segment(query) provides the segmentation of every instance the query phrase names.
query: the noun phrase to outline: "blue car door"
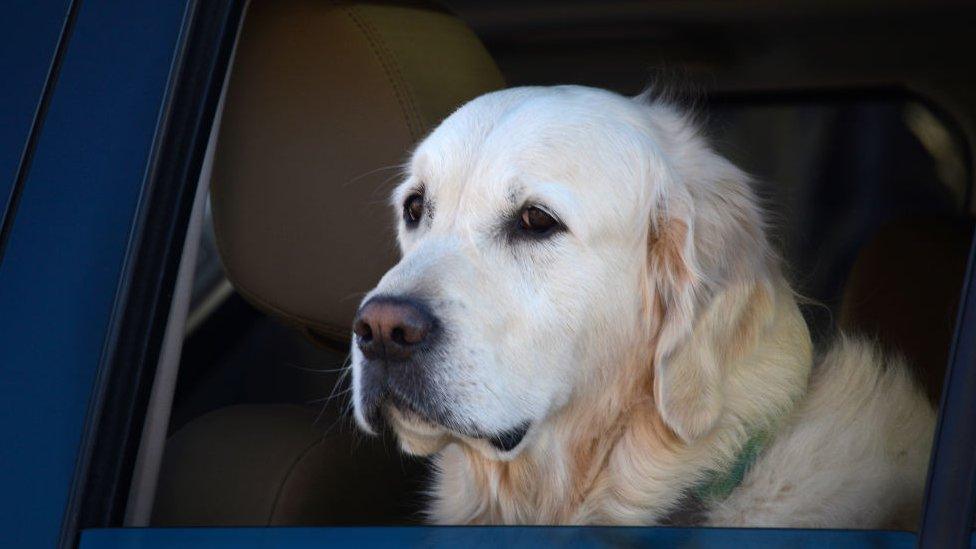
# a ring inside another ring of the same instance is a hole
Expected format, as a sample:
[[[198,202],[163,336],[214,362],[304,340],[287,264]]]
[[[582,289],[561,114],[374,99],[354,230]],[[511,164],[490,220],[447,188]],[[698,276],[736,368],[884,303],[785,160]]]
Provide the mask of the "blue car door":
[[[185,2],[21,1],[0,6],[3,84],[0,88],[0,111],[5,119],[0,132],[0,192],[5,205],[0,255],[0,380],[0,483],[4,494],[0,508],[0,545],[7,547],[47,547],[76,544],[77,501],[84,490],[78,471],[87,470],[89,414],[99,403],[103,360],[121,304],[119,298],[129,260],[129,245],[144,191],[184,17]]]

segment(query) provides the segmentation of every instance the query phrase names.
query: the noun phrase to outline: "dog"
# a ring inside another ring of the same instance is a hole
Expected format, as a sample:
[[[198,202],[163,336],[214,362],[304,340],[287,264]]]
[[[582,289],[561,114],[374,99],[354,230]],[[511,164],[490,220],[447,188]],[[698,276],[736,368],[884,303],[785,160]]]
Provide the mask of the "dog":
[[[670,102],[648,93],[632,98],[590,87],[517,87],[480,96],[455,111],[417,146],[393,195],[402,258],[364,298],[353,327],[351,372],[355,420],[370,434],[389,424],[406,454],[432,457],[434,474],[428,518],[436,524],[562,524],[873,528],[909,528],[918,521],[935,413],[900,358],[883,356],[872,342],[841,334],[823,352],[815,352],[797,301],[769,241],[763,215],[748,175],[711,149],[692,118]]]

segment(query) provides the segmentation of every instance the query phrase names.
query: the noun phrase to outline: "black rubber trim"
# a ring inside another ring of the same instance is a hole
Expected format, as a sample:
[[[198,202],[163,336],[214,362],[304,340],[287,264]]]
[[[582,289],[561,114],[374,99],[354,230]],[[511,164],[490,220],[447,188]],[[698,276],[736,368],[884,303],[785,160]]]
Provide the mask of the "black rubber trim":
[[[65,52],[73,30],[81,0],[71,0],[45,80],[40,99],[35,110],[27,140],[21,154],[14,182],[4,209],[0,218],[0,265],[2,263],[26,179],[30,171],[37,144],[58,79]]]
[[[244,9],[245,0],[193,0],[187,8],[164,108],[127,254],[126,265],[116,297],[116,304],[99,368],[75,476],[75,482],[62,527],[61,547],[76,547],[81,529],[99,527],[120,527],[123,523],[130,484],[166,325],[196,189],[209,138]]]
[[[925,502],[919,535],[919,547],[945,549],[970,547],[976,499],[973,494],[976,489],[976,420],[973,404],[976,393],[976,238],[973,238],[956,325],[956,330],[944,384],[938,424],[936,429],[925,496]]]

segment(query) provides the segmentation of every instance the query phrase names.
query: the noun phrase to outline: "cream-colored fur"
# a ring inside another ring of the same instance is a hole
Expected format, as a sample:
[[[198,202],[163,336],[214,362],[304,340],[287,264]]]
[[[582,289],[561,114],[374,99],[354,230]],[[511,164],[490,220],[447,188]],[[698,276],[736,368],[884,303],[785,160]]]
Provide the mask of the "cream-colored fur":
[[[818,360],[793,294],[767,241],[762,215],[746,175],[711,150],[687,116],[663,102],[577,87],[507,89],[476,99],[452,115],[419,146],[393,199],[398,211],[408,194],[422,192],[427,205],[422,224],[398,229],[403,259],[370,294],[422,296],[450,333],[423,369],[425,399],[436,400],[448,419],[439,423],[388,404],[384,410],[406,452],[434,456],[435,471],[429,519],[441,524],[655,524],[677,510],[709,471],[728,469],[752,433],[763,430],[775,435],[737,489],[726,499],[708,504],[703,521],[711,525],[846,527],[910,526],[917,516],[934,420],[933,411],[898,360],[885,360],[870,343],[843,336]],[[508,216],[529,204],[550,209],[567,229],[544,240],[516,240],[502,236]],[[373,430],[363,409],[367,361],[353,345],[353,387],[357,422]],[[524,422],[531,426],[524,440],[512,451],[501,451],[472,433],[496,433]]]
[[[918,391],[901,360],[892,358],[887,364],[874,346],[866,341],[842,337],[820,362],[809,391],[795,412],[783,426],[777,437],[731,497],[711,511],[710,522],[715,525],[740,526],[788,526],[814,528],[855,528],[880,527],[912,529],[920,517],[922,495],[934,423],[934,414],[925,396]]]

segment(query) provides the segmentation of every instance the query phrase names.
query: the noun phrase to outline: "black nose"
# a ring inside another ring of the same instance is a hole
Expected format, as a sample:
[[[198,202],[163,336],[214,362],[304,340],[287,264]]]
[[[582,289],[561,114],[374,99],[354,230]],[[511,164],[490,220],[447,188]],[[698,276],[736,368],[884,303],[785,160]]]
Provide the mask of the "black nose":
[[[357,337],[357,344],[366,358],[399,361],[407,360],[429,337],[435,322],[433,316],[423,304],[414,299],[381,296],[371,299],[360,308],[354,321],[353,330]]]

